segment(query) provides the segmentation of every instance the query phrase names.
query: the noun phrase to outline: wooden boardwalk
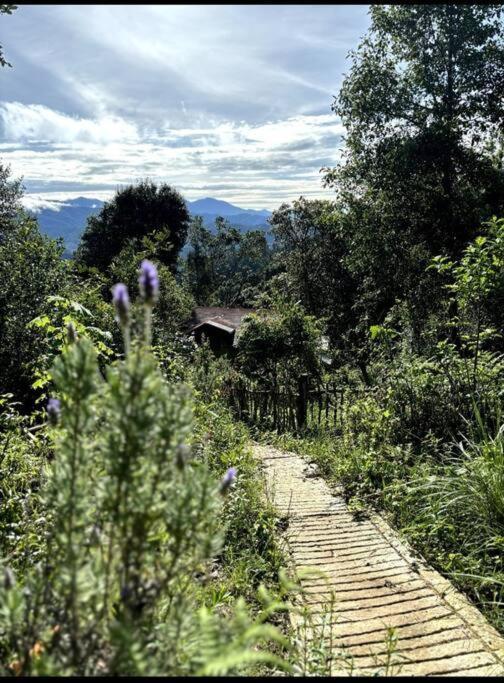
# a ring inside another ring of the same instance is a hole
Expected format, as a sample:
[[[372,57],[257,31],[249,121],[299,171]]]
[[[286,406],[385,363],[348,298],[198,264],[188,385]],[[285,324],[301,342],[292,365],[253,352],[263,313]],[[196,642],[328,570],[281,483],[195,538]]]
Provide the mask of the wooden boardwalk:
[[[362,675],[376,673],[387,654],[385,638],[387,627],[396,627],[398,639],[389,675],[463,675],[504,676],[504,640],[475,607],[444,578],[413,553],[382,518],[373,514],[360,522],[350,513],[342,497],[333,494],[324,480],[315,476],[301,456],[265,446],[254,445],[255,454],[263,462],[267,490],[279,513],[289,518],[285,535],[295,570],[302,573],[308,570],[322,571],[324,575],[301,578],[305,599],[316,623],[333,594],[335,601],[330,642],[334,651],[332,675],[349,674],[338,654],[347,653],[353,663],[353,674]]]

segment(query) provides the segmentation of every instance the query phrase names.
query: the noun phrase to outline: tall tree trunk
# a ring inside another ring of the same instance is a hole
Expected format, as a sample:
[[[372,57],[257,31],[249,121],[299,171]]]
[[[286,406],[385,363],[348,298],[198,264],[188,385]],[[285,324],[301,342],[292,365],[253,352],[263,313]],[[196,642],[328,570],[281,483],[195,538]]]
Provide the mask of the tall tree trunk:
[[[454,226],[454,178],[455,174],[454,163],[455,112],[454,101],[454,17],[455,7],[447,4],[447,29],[448,35],[446,81],[445,104],[444,121],[445,125],[446,145],[443,155],[443,173],[442,184],[446,200],[446,227],[448,248],[452,257],[457,257],[460,246],[460,226]]]

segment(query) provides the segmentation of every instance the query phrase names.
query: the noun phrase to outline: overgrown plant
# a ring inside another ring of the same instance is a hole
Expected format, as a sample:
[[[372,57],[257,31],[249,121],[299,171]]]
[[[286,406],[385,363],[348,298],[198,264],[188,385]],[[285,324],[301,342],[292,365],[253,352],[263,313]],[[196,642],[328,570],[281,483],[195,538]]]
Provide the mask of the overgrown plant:
[[[275,641],[281,649],[287,645],[285,638],[274,626],[263,623],[273,610],[270,602],[254,621],[243,602],[235,606],[224,623],[219,617],[193,607],[195,584],[206,580],[208,561],[218,553],[222,540],[219,518],[222,500],[232,487],[237,472],[230,467],[219,485],[204,459],[188,447],[192,421],[191,395],[185,386],[166,383],[150,349],[152,310],[158,295],[157,271],[152,263],[143,262],[139,281],[143,302],[143,335],[139,338],[130,339],[130,305],[126,286],[118,284],[114,289],[114,303],[125,344],[125,359],[110,365],[104,378],[99,370],[96,352],[88,338],[72,336],[52,370],[57,396],[49,401],[47,411],[55,457],[41,485],[44,544],[42,556],[20,577],[4,562],[3,589],[0,593],[0,671],[4,674],[112,675],[228,673],[257,662],[288,669],[286,660],[260,645]]]
[[[460,261],[456,263],[443,256],[435,257],[430,268],[435,268],[440,272],[451,276],[451,281],[446,286],[452,296],[452,310],[457,312],[449,323],[459,331],[462,349],[470,358],[468,370],[473,392],[479,391],[478,376],[478,365],[482,351],[491,342],[495,342],[502,336],[494,325],[503,321],[492,310],[492,304],[501,303],[504,290],[503,268],[504,264],[504,219],[494,218],[485,225],[485,231],[466,247]]]

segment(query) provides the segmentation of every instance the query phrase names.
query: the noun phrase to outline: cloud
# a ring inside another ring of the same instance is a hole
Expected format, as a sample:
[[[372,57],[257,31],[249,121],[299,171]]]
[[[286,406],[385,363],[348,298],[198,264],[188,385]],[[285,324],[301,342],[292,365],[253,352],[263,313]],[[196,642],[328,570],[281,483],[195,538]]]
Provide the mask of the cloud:
[[[138,141],[138,132],[135,125],[124,120],[117,116],[107,115],[95,120],[73,117],[39,104],[23,104],[19,102],[2,102],[0,106],[0,115],[3,132],[3,138],[8,141],[24,141],[66,143],[80,142],[103,143],[118,141]]]
[[[358,43],[369,22],[366,5],[300,6],[213,6],[95,5],[20,6],[7,21],[9,40],[5,39],[5,49],[15,68],[2,75],[2,96],[8,101],[35,102],[67,114],[90,118],[109,112],[143,126],[149,123],[155,127],[167,115],[178,126],[212,117],[221,121],[246,119],[249,123],[260,123],[272,118],[281,119],[329,106],[334,92],[340,84],[347,52]]]
[[[0,158],[11,165],[13,174],[23,176],[28,193],[40,193],[50,202],[56,193],[105,197],[120,186],[146,176],[176,185],[190,200],[208,193],[213,186],[220,197],[259,209],[297,196],[329,196],[320,184],[320,161],[337,164],[343,127],[329,109],[340,84],[348,51],[357,45],[369,22],[365,5],[211,5],[92,5],[21,5],[6,21],[5,52],[15,68],[3,70],[0,109]]]
[[[103,142],[95,139],[82,140],[71,127],[74,138],[67,141],[60,133],[67,118],[48,110],[44,112],[44,121],[65,121],[59,126],[58,142],[24,141],[19,125],[10,135],[19,135],[21,144],[13,145],[10,141],[0,144],[0,153],[5,161],[11,164],[13,175],[23,175],[28,193],[68,192],[68,197],[87,192],[113,193],[117,187],[148,177],[157,182],[167,182],[178,188],[190,199],[197,198],[209,186],[222,189],[226,199],[244,203],[253,208],[274,207],[278,201],[287,201],[300,195],[328,197],[328,192],[321,187],[320,167],[337,164],[342,130],[341,122],[333,115],[299,116],[253,125],[243,121],[209,122],[204,127],[184,128],[165,127],[155,135],[136,130],[136,138],[111,139],[101,130]],[[0,112],[16,110],[31,111],[32,107],[17,107],[17,103],[2,103]],[[95,131],[100,122],[88,120],[85,130]],[[45,126],[40,125],[37,134],[48,137]],[[29,128],[29,135],[37,133],[36,126]]]
[[[46,197],[42,195],[34,194],[28,194],[23,196],[22,203],[25,209],[34,213],[38,213],[45,209],[49,209],[58,213],[64,206],[68,206],[64,201],[56,199],[52,197]]]

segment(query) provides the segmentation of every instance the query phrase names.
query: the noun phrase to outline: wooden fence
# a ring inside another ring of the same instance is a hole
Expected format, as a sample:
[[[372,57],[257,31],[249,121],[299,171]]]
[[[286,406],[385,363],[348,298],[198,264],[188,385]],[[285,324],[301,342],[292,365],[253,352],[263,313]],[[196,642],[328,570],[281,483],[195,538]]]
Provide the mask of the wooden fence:
[[[376,388],[356,388],[348,386],[340,386],[333,382],[312,383],[307,375],[301,375],[298,380],[296,389],[281,387],[260,388],[251,382],[241,382],[228,387],[228,398],[233,409],[238,418],[250,424],[282,432],[290,431],[297,432],[313,429],[325,429],[339,432],[343,427],[349,404],[359,396],[373,392]]]

